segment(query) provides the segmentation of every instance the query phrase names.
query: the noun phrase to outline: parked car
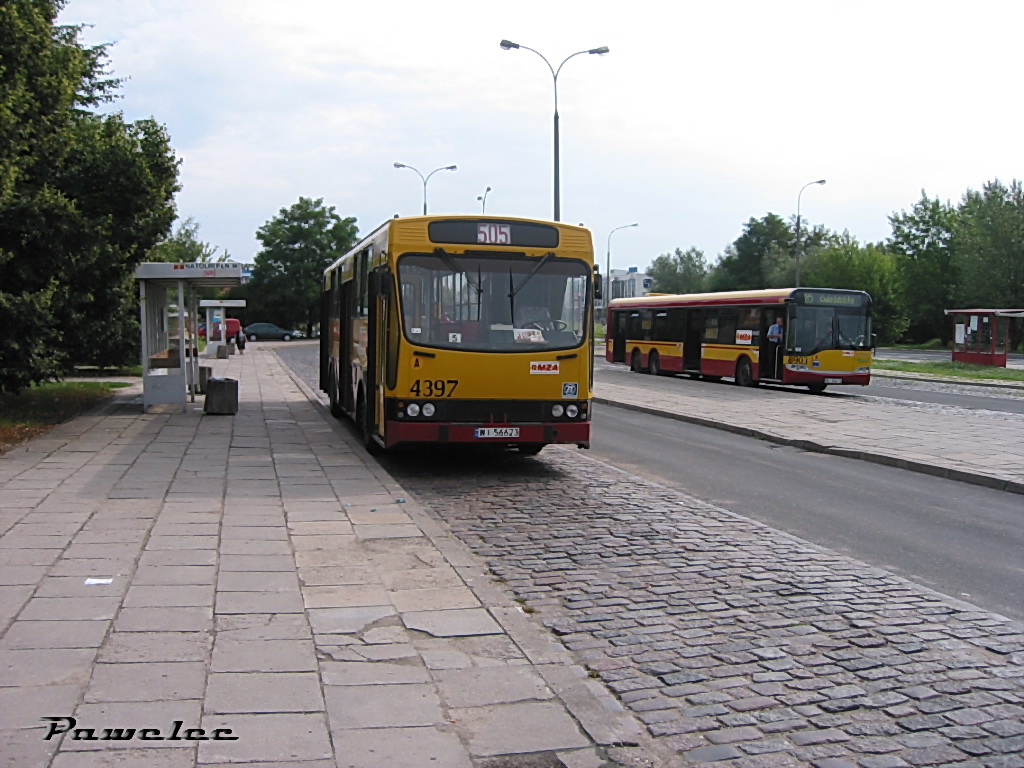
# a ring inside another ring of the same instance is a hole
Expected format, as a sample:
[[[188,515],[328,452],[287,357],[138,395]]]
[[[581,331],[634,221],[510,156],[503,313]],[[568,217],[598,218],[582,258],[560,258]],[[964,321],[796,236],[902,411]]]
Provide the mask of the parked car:
[[[283,329],[276,325],[271,323],[254,323],[244,327],[244,333],[249,341],[264,340],[279,340],[290,341],[295,338],[298,338],[296,331]]]

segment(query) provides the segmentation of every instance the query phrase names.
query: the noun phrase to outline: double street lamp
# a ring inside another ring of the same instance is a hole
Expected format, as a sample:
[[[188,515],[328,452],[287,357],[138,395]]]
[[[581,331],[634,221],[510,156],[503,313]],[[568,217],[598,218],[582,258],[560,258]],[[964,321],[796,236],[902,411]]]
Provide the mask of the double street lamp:
[[[417,169],[409,165],[397,162],[393,165],[396,169],[405,168],[412,170],[419,176],[423,184],[423,215],[427,215],[427,183],[433,174],[443,170],[450,171],[457,171],[457,165],[451,165],[435,169],[425,176]]]
[[[486,213],[486,202],[488,193],[493,189],[489,186],[487,186],[482,196],[477,196],[476,200],[482,202],[482,213]]]
[[[795,287],[800,287],[800,273],[802,249],[800,234],[801,219],[800,212],[800,204],[803,191],[808,187],[814,185],[823,185],[827,182],[824,178],[816,181],[809,182],[803,186],[798,194],[797,214],[796,225],[796,248],[795,271]]]
[[[611,269],[610,265],[611,259],[611,237],[617,231],[627,228],[637,227],[639,223],[634,223],[627,225],[623,225],[612,229],[609,233],[607,242],[606,269],[605,282],[606,280],[605,293],[605,298],[604,302],[606,307],[612,296],[612,292]]]
[[[575,57],[584,54],[594,54],[601,55],[609,53],[609,48],[605,46],[576,52],[566,57],[556,69],[543,54],[536,50],[507,40],[501,40],[500,45],[503,50],[522,49],[534,52],[545,62],[552,74],[554,85],[554,221],[560,221],[560,189],[559,166],[559,124],[557,78],[566,62]]]

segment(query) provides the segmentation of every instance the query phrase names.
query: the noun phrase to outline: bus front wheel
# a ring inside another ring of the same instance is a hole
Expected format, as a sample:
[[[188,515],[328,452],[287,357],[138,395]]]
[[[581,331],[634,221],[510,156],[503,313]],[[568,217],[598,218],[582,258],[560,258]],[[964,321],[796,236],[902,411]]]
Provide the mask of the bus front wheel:
[[[822,383],[816,383],[807,385],[810,392],[814,394],[820,394],[826,390],[827,385]]]
[[[329,390],[330,412],[335,418],[339,418],[344,415],[339,400],[339,394],[336,374],[332,368],[329,378]]]
[[[735,383],[740,386],[747,387],[751,387],[756,386],[757,382],[753,378],[752,367],[749,359],[743,356],[737,364],[735,376]]]
[[[640,351],[638,349],[633,351],[631,358],[630,370],[634,372],[643,372],[642,358]]]
[[[368,453],[375,455],[383,451],[372,435],[372,428],[368,420],[366,399],[362,390],[360,390],[357,398],[356,413],[356,418],[357,426],[361,433],[362,442]]]

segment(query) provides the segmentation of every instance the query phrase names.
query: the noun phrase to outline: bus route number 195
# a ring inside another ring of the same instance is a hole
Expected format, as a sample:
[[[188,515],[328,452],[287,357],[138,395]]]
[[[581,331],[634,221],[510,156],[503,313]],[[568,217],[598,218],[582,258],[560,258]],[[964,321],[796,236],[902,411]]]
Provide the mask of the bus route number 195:
[[[438,398],[449,398],[453,396],[459,381],[457,380],[428,380],[421,380],[417,379],[411,384],[410,391],[415,397]]]

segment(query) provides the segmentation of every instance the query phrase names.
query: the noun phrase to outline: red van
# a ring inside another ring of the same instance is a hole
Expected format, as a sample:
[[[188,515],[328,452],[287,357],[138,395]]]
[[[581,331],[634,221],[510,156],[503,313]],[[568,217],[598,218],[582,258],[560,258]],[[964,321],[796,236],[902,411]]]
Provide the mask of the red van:
[[[238,334],[241,330],[240,320],[234,318],[226,318],[227,332],[227,339],[231,341],[236,339]],[[215,322],[213,331],[210,340],[220,341],[220,332],[221,322]]]

